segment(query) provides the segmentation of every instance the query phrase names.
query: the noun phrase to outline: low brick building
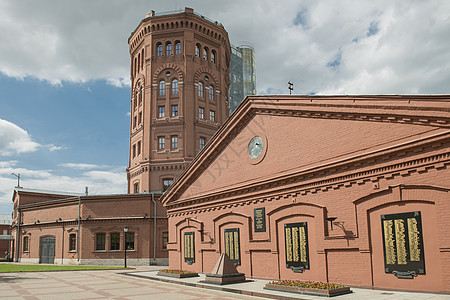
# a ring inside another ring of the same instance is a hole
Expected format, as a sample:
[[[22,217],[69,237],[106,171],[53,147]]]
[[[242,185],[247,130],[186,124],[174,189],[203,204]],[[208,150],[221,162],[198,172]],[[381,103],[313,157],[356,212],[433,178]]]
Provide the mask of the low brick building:
[[[11,234],[10,236],[11,216],[9,215],[0,215],[0,260],[8,260],[10,257],[10,250],[11,252],[10,246]]]
[[[89,196],[82,194],[67,193],[16,188],[13,195],[14,206],[12,228],[12,234],[15,240],[12,246],[15,261],[32,263],[79,264],[108,265],[120,265],[124,263],[125,236],[126,234],[127,261],[129,265],[167,264],[167,255],[166,244],[168,237],[166,211],[159,201],[160,193],[145,193],[137,194]],[[129,229],[125,234],[124,228]]]
[[[221,253],[227,253],[237,266],[238,271],[255,278],[313,280],[363,286],[430,291],[450,291],[450,96],[249,96],[213,137],[189,167],[161,198],[167,210],[169,223],[169,264],[171,268],[210,273]]]

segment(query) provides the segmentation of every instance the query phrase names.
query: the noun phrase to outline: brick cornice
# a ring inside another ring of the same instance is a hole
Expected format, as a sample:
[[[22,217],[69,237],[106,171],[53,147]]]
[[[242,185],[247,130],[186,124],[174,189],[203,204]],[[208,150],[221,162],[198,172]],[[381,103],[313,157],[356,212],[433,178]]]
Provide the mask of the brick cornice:
[[[341,164],[332,165],[322,168],[318,167],[313,170],[271,179],[266,181],[233,188],[217,193],[206,194],[195,198],[177,201],[166,204],[169,216],[190,214],[213,210],[217,210],[285,198],[291,196],[297,196],[317,193],[349,187],[356,185],[373,184],[382,179],[389,179],[399,176],[405,177],[413,174],[424,173],[434,169],[439,170],[450,167],[450,152],[446,152],[430,155],[426,153],[422,155],[417,155],[419,150],[426,151],[434,146],[432,144],[421,148],[412,148],[407,151],[399,151],[389,154],[385,153],[376,157],[370,157]],[[415,154],[415,159],[405,160],[400,158]],[[448,138],[446,145],[440,145],[450,147],[450,142]]]

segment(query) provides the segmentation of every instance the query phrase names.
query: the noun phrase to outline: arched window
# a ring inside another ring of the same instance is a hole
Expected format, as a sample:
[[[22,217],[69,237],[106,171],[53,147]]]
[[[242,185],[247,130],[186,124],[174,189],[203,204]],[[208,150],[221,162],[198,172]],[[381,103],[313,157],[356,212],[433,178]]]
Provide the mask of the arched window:
[[[197,43],[196,45],[195,52],[195,56],[200,57],[200,47]]]
[[[176,79],[175,78],[172,82],[172,94],[178,94],[178,80]]]
[[[203,49],[203,59],[206,60],[208,59],[208,51],[206,47]]]
[[[167,43],[166,46],[166,55],[168,56],[172,55],[172,45],[171,43]]]
[[[214,90],[213,86],[210,86],[209,91],[209,100],[213,101],[214,99]]]
[[[211,62],[214,63],[216,62],[216,52],[213,50],[212,49],[211,56]]]
[[[139,72],[141,69],[140,62],[141,64],[141,55],[142,54],[138,53],[138,62],[137,60],[138,66],[137,67]]]
[[[178,40],[175,45],[175,54],[181,54],[181,44]]]
[[[202,82],[199,82],[198,85],[198,95],[199,97],[203,97],[204,95],[204,87]]]
[[[162,56],[163,54],[163,47],[161,43],[160,43],[158,44],[157,45],[157,56]]]
[[[159,95],[165,95],[165,81],[163,80],[162,79],[159,83]]]

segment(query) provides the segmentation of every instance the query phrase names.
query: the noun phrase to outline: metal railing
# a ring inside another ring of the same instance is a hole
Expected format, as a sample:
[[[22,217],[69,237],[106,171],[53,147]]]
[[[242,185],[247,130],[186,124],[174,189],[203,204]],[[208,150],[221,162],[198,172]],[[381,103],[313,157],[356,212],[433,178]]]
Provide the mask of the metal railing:
[[[162,16],[176,14],[183,13],[186,11],[183,9],[179,9],[177,10],[168,11],[162,12],[156,12],[152,11],[152,16]],[[217,25],[220,24],[220,23],[207,17],[195,12],[194,10],[193,14],[198,16],[208,21]]]

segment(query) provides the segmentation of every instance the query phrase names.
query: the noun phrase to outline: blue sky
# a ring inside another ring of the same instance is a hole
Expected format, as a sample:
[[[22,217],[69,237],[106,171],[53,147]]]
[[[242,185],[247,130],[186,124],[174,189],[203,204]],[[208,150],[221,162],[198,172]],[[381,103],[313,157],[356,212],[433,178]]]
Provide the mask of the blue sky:
[[[287,81],[294,82],[294,94],[450,94],[450,1],[383,0],[377,1],[289,0],[195,1],[171,0],[164,1],[144,0],[39,0],[0,0],[0,214],[10,214],[12,191],[17,182],[12,173],[21,173],[23,187],[76,192],[83,192],[86,185],[93,194],[126,193],[126,168],[128,161],[129,104],[130,100],[128,38],[148,11],[164,12],[191,6],[195,11],[223,24],[233,44],[252,44],[256,51],[257,89],[259,94],[288,94]]]

